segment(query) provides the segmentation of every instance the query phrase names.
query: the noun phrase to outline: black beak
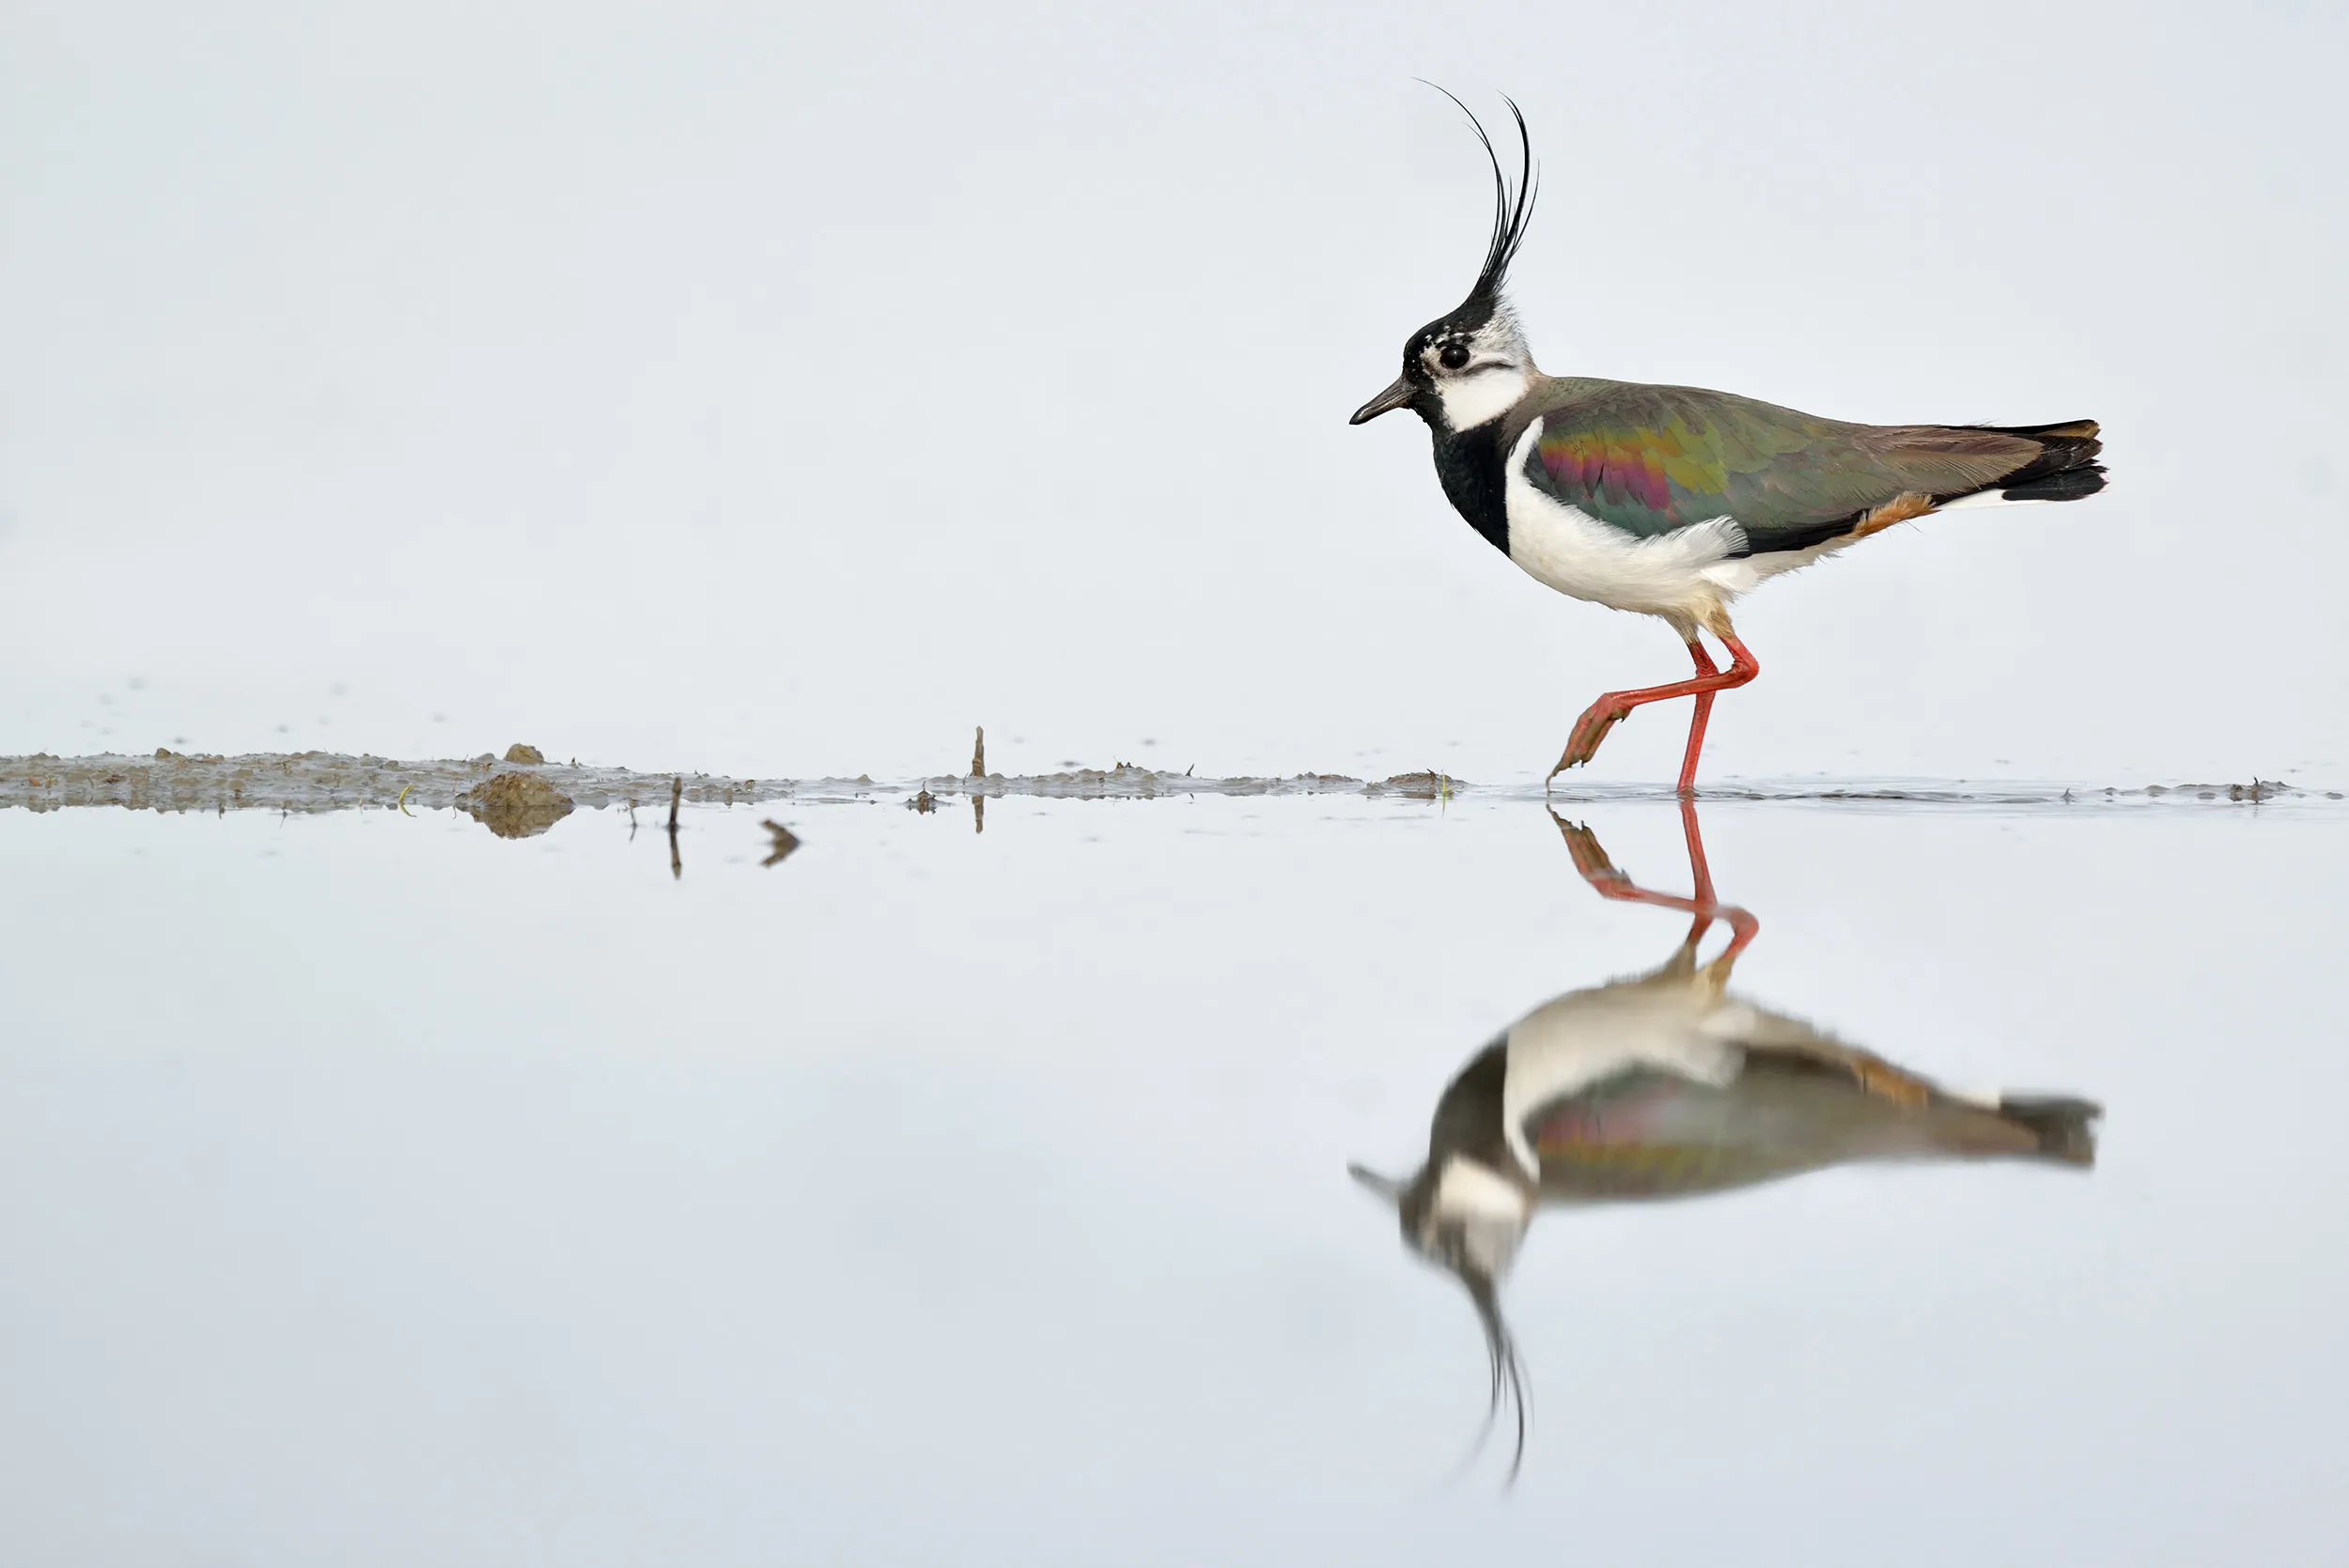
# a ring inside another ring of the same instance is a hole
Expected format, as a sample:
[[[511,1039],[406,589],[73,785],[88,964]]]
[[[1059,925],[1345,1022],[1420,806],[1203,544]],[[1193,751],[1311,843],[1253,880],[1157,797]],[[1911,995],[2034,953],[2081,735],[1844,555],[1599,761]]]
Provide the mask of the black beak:
[[[1407,378],[1399,377],[1395,381],[1353,413],[1349,425],[1360,425],[1389,411],[1410,407],[1417,391]]]

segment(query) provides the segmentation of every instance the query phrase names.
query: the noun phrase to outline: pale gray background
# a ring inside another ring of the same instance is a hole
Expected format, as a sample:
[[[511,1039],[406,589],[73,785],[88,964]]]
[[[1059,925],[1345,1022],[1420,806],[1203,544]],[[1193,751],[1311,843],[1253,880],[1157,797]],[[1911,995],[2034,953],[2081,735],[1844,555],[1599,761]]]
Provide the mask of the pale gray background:
[[[1856,419],[2104,420],[2116,486],[2089,505],[1929,521],[1758,597],[1741,617],[1767,674],[1716,721],[1719,771],[2341,778],[2349,746],[2333,593],[2345,567],[2341,7],[1569,5],[200,7],[15,1],[0,22],[0,753],[186,745],[452,753],[531,738],[567,756],[759,773],[943,767],[985,721],[1004,767],[1124,755],[1218,769],[1444,766],[1475,778],[1536,772],[1598,689],[1679,675],[1683,656],[1660,627],[1563,601],[1510,568],[1442,506],[1416,428],[1342,423],[1392,372],[1404,335],[1464,291],[1487,222],[1483,163],[1456,114],[1412,76],[1526,105],[1547,175],[1517,294],[1547,367],[1712,384]],[[1670,716],[1626,726],[1599,763],[1615,779],[1663,776],[1680,730]]]
[[[170,745],[456,753],[534,739],[560,756],[764,773],[947,767],[984,720],[993,760],[1534,773],[1595,690],[1679,673],[1661,629],[1561,601],[1508,568],[1441,505],[1417,430],[1342,422],[1467,282],[1487,217],[1473,142],[1416,74],[1526,103],[1548,173],[1519,296],[1548,366],[1720,385],[1852,418],[2104,419],[2120,483],[2089,505],[1930,522],[1756,598],[1741,619],[1769,673],[1717,719],[1718,769],[2114,778],[2349,776],[2332,589],[2343,567],[2341,19],[2317,8],[256,8],[10,4],[0,14],[0,753]],[[1492,1032],[1551,993],[1659,961],[1680,923],[1595,900],[1532,805],[999,802],[988,831],[880,806],[795,814],[809,847],[770,873],[752,813],[690,817],[685,881],[610,813],[513,845],[460,818],[0,815],[0,1561],[126,1563],[1463,1560],[2337,1562],[2343,1532],[2338,816],[2199,804],[2119,816],[1715,812],[1716,869],[1766,924],[1739,978],[1753,994],[1957,1084],[2083,1091],[2112,1108],[2100,1169],[1836,1172],[1719,1203],[1543,1219],[1511,1290],[1539,1416],[1519,1496],[1442,1482],[1480,1413],[1483,1368],[1458,1293],[1410,1262],[1343,1163],[1408,1163],[1440,1085]],[[1618,805],[1595,825],[1644,879],[1683,876],[1672,812]],[[1677,758],[1677,714],[1626,727],[1600,772],[1657,778]]]

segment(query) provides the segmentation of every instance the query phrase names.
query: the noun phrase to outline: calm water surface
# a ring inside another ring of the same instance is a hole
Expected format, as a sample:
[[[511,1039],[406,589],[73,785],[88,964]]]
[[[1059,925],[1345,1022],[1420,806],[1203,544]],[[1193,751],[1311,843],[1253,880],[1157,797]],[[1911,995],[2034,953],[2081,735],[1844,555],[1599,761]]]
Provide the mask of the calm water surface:
[[[1532,1420],[1514,1489],[1510,1415],[1482,1449],[1487,1348],[1466,1292],[1406,1244],[1392,1206],[1346,1172],[1418,1171],[1439,1099],[1495,1037],[1550,999],[1657,971],[1689,933],[1687,914],[1599,897],[1541,805],[1470,798],[1445,804],[1334,800],[991,802],[980,835],[968,808],[801,807],[801,850],[771,867],[758,812],[688,811],[675,877],[666,838],[605,811],[508,843],[462,816],[0,814],[0,1561],[93,1564],[1455,1561],[1507,1550],[1595,1561],[2337,1563],[2349,1544],[2343,1109],[2349,1083],[2336,999],[2349,812],[2004,813],[1718,804],[1701,823],[1718,892],[1757,919],[1731,992],[1877,1067],[1813,1054],[1839,1110],[1773,1135],[1804,1173],[1671,1201],[1545,1204],[1495,1297],[1523,1368]],[[2105,1107],[2092,1169],[2014,1159],[1835,1163],[1915,1078],[1960,1090],[2081,1095]],[[1614,802],[1577,819],[1633,885],[1686,895],[1691,875],[1673,807]]]

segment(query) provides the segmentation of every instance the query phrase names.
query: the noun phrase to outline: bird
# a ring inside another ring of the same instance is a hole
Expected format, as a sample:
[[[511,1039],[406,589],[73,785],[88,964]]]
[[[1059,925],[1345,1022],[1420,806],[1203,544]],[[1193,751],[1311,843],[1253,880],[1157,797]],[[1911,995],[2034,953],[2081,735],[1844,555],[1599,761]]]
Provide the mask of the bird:
[[[1516,1415],[1512,1482],[1523,1460],[1526,1429],[1523,1369],[1498,1296],[1538,1207],[1706,1196],[1856,1161],[2015,1158],[2077,1168],[2093,1166],[2099,1105],[2072,1095],[1958,1094],[1790,1014],[1763,1007],[1728,991],[1733,967],[1760,929],[1753,915],[1715,896],[1692,802],[1681,803],[1694,891],[1688,898],[1639,887],[1616,868],[1589,828],[1554,817],[1583,877],[1605,897],[1690,912],[1693,926],[1663,964],[1643,973],[1566,992],[1536,1006],[1478,1050],[1439,1094],[1420,1169],[1401,1179],[1351,1164],[1354,1178],[1394,1206],[1406,1247],[1464,1285],[1483,1327],[1490,1376],[1486,1433],[1504,1407]],[[1714,923],[1727,924],[1731,940],[1715,958],[1699,963],[1700,946]]]
[[[1532,577],[1567,597],[1663,619],[1688,646],[1694,675],[1670,684],[1602,693],[1579,717],[1547,781],[1593,759],[1609,732],[1640,706],[1686,695],[1696,699],[1676,792],[1691,795],[1715,694],[1753,681],[1760,663],[1735,632],[1729,606],[1764,582],[1837,552],[1903,521],[1962,508],[2085,499],[2106,487],[2098,423],[2086,418],[2036,426],[1854,424],[1709,389],[1542,373],[1507,294],[1508,274],[1530,228],[1538,181],[1524,114],[1507,98],[1521,150],[1514,181],[1482,122],[1457,97],[1439,87],[1469,117],[1491,165],[1496,208],[1482,266],[1464,303],[1409,335],[1397,380],[1351,414],[1355,426],[1402,409],[1417,413],[1431,429],[1435,467],[1446,498],[1473,530]],[[1723,669],[1702,642],[1708,632],[1730,656]]]

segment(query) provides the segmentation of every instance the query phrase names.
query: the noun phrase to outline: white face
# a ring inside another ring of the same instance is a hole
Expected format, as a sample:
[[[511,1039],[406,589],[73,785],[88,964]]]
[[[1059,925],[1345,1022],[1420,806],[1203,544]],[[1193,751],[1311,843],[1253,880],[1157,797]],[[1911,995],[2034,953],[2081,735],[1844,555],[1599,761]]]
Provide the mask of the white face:
[[[1420,349],[1419,360],[1440,403],[1446,424],[1455,430],[1470,429],[1500,416],[1525,396],[1533,369],[1530,355],[1513,315],[1502,308],[1470,334],[1448,334],[1436,336]]]
[[[1531,1197],[1518,1187],[1482,1165],[1455,1156],[1445,1163],[1433,1202],[1418,1234],[1420,1250],[1455,1267],[1464,1265],[1475,1273],[1494,1280],[1505,1275],[1531,1220]]]

